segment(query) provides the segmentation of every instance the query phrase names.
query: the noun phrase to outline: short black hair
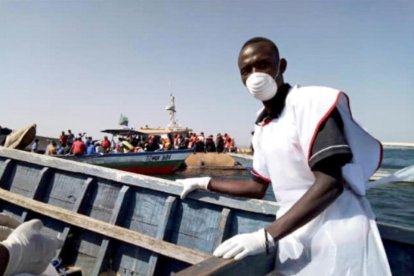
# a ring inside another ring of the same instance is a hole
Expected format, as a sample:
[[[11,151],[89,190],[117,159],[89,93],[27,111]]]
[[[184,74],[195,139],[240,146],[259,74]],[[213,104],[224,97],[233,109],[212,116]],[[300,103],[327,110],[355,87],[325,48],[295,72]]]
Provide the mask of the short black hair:
[[[240,52],[246,47],[249,45],[260,42],[265,42],[271,45],[277,56],[278,58],[279,56],[279,51],[275,43],[271,40],[267,38],[263,37],[253,37],[245,42],[241,48]]]

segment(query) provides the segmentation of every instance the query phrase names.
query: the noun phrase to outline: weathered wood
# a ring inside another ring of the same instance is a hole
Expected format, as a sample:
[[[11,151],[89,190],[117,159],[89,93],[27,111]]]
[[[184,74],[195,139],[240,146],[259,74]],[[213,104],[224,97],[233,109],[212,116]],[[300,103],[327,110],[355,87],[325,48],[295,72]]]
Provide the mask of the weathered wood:
[[[45,191],[45,186],[46,186],[48,182],[48,178],[49,178],[51,173],[51,169],[46,167],[44,167],[40,172],[37,182],[38,183],[36,186],[34,191],[33,192],[33,199],[37,199],[42,198]]]
[[[0,172],[0,184],[5,183],[5,178],[9,176],[8,175],[12,166],[12,162],[14,162],[10,159],[8,159],[3,162],[3,165],[4,163],[2,170]]]
[[[34,188],[34,190],[32,196],[33,199],[37,199],[41,197],[44,192],[45,184],[46,186],[47,182],[50,170],[50,169],[46,167],[41,170],[39,175],[38,178],[37,183]],[[27,219],[28,214],[27,210],[24,210],[22,213],[21,217],[21,221],[26,221]]]
[[[118,219],[121,209],[126,197],[127,191],[128,193],[129,187],[124,185],[121,189],[119,194],[110,220],[109,223],[115,225]],[[92,275],[98,275],[101,270],[102,264],[104,260],[105,255],[107,252],[110,240],[110,238],[106,237],[105,237],[102,242],[100,249],[96,258],[94,270],[93,269]]]
[[[213,252],[216,241],[219,231],[218,226],[221,219],[221,210],[223,209],[215,206],[208,206],[197,201],[192,200],[183,202],[179,206],[178,216],[174,222],[174,230],[171,236],[171,240],[180,245],[190,248],[196,248],[201,251],[206,252]]]
[[[227,235],[227,231],[226,231],[229,224],[229,218],[231,211],[231,210],[227,208],[223,208],[222,212],[221,213],[221,218],[219,226],[219,233],[218,238],[216,241],[215,248],[220,245],[223,241],[225,236]]]
[[[161,221],[158,227],[157,231],[156,238],[160,240],[164,240],[168,230],[168,226],[171,222],[171,220],[173,220],[175,208],[176,206],[176,201],[177,201],[175,197],[169,196],[166,201],[165,204]],[[150,258],[148,265],[147,275],[154,275],[158,260],[159,260],[158,254],[154,253],[153,253]]]
[[[76,201],[72,209],[73,212],[78,213],[82,204],[82,203],[86,196],[88,190],[91,184],[94,180],[94,179],[90,177],[85,180],[85,181],[79,196],[76,200]],[[65,226],[64,230],[63,231],[60,235],[60,237],[64,242],[65,243],[71,229],[71,226]],[[57,255],[59,256],[64,245],[63,245],[61,249],[58,250],[58,254]]]
[[[161,192],[179,196],[182,190],[182,185],[178,184],[174,181],[168,180],[111,169],[73,161],[66,160],[50,156],[35,154],[27,152],[0,147],[0,155],[9,158],[19,161],[27,162],[39,165],[58,169],[65,168],[65,172],[83,173],[87,173],[89,177],[94,177],[119,182],[133,186]],[[198,192],[191,193],[186,197],[189,199],[194,199],[198,201],[212,204],[223,207],[257,213],[258,212],[266,214],[274,215],[279,208],[279,204],[275,202],[252,199],[239,198],[217,193],[207,192]]]
[[[213,257],[206,260],[200,263],[198,263],[188,268],[183,270],[176,274],[178,276],[195,276],[193,275],[202,276],[212,275],[219,276],[224,276],[257,275],[265,275],[273,271],[274,269],[276,255],[276,250],[272,249],[268,256],[265,253],[253,256],[248,256],[238,261],[233,260],[235,259],[226,259]]]
[[[30,199],[20,195],[9,192],[3,189],[0,189],[0,198],[3,200],[52,218],[93,232],[97,233],[144,248],[163,255],[188,263],[193,264],[200,262],[209,257],[209,255],[201,252],[196,251],[169,243],[164,241],[160,241],[149,236],[139,233],[95,219],[89,217],[84,215],[77,214],[67,210]]]

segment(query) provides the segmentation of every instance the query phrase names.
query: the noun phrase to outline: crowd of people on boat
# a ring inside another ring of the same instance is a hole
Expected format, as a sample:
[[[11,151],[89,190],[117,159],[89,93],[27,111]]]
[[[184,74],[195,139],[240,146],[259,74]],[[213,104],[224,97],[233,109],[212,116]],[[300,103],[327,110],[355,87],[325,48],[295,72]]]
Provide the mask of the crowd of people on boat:
[[[173,149],[191,149],[195,152],[219,152],[217,153],[226,152],[235,152],[237,149],[235,142],[235,139],[226,133],[223,136],[220,132],[215,136],[211,135],[206,136],[203,131],[198,134],[189,132],[186,136],[179,134],[174,135],[173,140]]]
[[[72,155],[79,156],[84,155],[114,153],[125,153],[134,152],[153,151],[174,150],[189,149],[195,152],[236,152],[237,148],[235,143],[235,139],[225,132],[223,136],[220,132],[215,137],[212,135],[205,135],[204,132],[197,133],[193,132],[171,134],[151,135],[138,135],[114,136],[110,139],[106,135],[100,140],[95,140],[84,132],[75,136],[70,129],[66,132],[62,131],[58,139],[50,140],[45,151],[45,155]],[[38,148],[38,139],[32,145],[32,152],[37,152]]]

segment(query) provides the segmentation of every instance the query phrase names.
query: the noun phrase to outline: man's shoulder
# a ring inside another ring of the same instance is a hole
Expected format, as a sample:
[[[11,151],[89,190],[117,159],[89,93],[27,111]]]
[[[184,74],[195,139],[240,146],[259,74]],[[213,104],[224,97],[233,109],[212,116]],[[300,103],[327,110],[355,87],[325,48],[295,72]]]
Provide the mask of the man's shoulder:
[[[305,86],[295,85],[290,91],[287,98],[287,105],[299,105],[304,104],[310,102],[308,101],[314,102],[335,100],[341,92],[340,90],[329,87],[321,86]]]
[[[293,93],[294,94],[303,93],[312,94],[329,93],[338,93],[341,91],[340,90],[333,88],[325,86],[306,86],[297,85],[293,86],[289,94]]]

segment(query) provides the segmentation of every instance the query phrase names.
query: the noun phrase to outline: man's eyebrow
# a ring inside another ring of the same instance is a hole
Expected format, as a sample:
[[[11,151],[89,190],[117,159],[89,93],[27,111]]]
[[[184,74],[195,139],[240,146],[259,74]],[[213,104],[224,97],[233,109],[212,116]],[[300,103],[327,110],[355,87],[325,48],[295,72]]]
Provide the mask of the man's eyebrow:
[[[252,66],[249,64],[245,64],[245,65],[240,67],[240,71],[244,70]]]

